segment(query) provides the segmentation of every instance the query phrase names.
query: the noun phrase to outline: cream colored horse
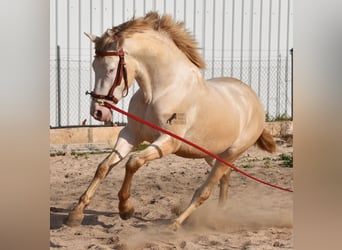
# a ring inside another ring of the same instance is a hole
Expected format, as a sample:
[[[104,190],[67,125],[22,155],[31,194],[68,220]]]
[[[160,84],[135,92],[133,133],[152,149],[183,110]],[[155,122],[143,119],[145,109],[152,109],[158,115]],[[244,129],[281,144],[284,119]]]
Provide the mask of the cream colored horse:
[[[205,65],[197,50],[196,42],[184,28],[183,23],[176,22],[168,15],[160,16],[153,11],[144,17],[131,20],[109,30],[100,37],[86,34],[95,43],[96,55],[93,64],[95,75],[95,87],[92,93],[91,115],[98,120],[108,122],[112,117],[111,111],[102,105],[103,99],[118,102],[136,78],[140,88],[131,99],[129,107],[130,112],[203,147],[231,163],[252,145],[257,144],[261,149],[273,152],[276,148],[272,137],[264,128],[264,109],[259,99],[249,86],[234,78],[216,78],[205,81],[200,71]],[[84,210],[90,202],[99,184],[114,166],[124,159],[140,142],[147,141],[152,142],[145,150],[132,153],[126,164],[126,171],[123,183],[119,193],[119,212],[122,219],[129,219],[135,210],[129,199],[132,179],[135,172],[145,163],[169,154],[190,158],[204,158],[213,167],[207,179],[196,191],[189,205],[173,224],[176,228],[199,206],[208,198],[214,186],[220,182],[219,204],[223,204],[227,201],[229,177],[231,172],[229,167],[210,158],[200,151],[171,137],[128,118],[128,124],[120,133],[113,152],[101,162],[91,183],[65,221],[66,225],[75,226],[82,222]]]

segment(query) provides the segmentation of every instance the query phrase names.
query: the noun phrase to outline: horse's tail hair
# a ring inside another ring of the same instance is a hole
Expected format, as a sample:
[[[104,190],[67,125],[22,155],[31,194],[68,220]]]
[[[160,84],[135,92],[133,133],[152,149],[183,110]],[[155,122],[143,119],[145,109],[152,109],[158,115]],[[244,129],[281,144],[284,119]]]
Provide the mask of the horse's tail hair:
[[[276,145],[274,140],[271,134],[265,129],[264,129],[262,133],[256,142],[257,146],[261,149],[271,153],[275,152],[276,148]]]

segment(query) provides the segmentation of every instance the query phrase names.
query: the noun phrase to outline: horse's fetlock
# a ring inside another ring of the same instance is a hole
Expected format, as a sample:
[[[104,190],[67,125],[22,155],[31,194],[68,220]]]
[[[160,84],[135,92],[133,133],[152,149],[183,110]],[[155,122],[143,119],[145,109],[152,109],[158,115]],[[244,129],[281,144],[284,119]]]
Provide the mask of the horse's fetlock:
[[[125,192],[124,192],[120,190],[118,193],[118,197],[120,201],[125,201],[129,199],[130,195],[129,193]]]
[[[81,196],[79,200],[79,203],[84,203],[82,204],[86,205],[90,203],[90,201],[89,197],[85,194]]]
[[[203,189],[199,196],[200,203],[202,203],[209,198],[210,194],[211,194],[211,190],[208,188],[204,188],[206,189]]]

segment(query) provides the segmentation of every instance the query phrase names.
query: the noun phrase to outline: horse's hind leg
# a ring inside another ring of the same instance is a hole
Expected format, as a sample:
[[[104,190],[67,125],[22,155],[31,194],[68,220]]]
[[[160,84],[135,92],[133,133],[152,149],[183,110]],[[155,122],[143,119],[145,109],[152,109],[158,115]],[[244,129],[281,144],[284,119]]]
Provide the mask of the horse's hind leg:
[[[232,171],[232,168],[228,167],[228,168],[225,174],[221,177],[220,182],[219,204],[220,207],[222,207],[226,204],[228,197],[228,193],[229,185],[230,175]],[[229,156],[225,158],[226,161],[232,164],[246,149],[247,148],[243,148],[238,151],[229,151]]]
[[[206,157],[205,160],[212,168],[215,164],[216,162],[216,159],[212,157]]]
[[[138,169],[145,163],[152,160],[160,158],[175,151],[180,143],[167,135],[162,135],[154,142],[145,149],[132,155],[126,164],[126,170],[124,180],[121,188],[118,194],[119,200],[119,214],[122,219],[129,219],[133,215],[134,211],[134,207],[129,200],[130,194],[131,184],[133,176]]]
[[[219,202],[220,207],[224,206],[228,198],[228,192],[230,176],[232,169],[230,168],[228,168],[226,173],[221,177],[220,182]],[[206,160],[206,162],[212,167],[214,167],[216,161],[215,158],[209,157],[204,159]],[[231,161],[230,163],[232,163]]]
[[[190,214],[194,212],[204,201],[208,199],[214,186],[220,181],[220,195],[219,200],[221,204],[225,202],[227,198],[228,192],[229,177],[231,170],[228,166],[218,161],[216,161],[207,179],[203,185],[195,191],[192,200],[190,204],[181,215],[177,218],[172,226],[175,230],[183,223],[186,218],[190,216]],[[229,162],[233,162],[243,151],[238,152],[234,150],[230,149],[225,154],[221,155],[221,159],[222,158]],[[207,163],[209,161],[206,159]]]
[[[95,191],[99,185],[101,181],[105,178],[111,169],[118,163],[132,150],[133,146],[127,142],[127,140],[120,136],[117,142],[115,148],[111,154],[105,158],[105,160],[100,163],[95,174],[95,175],[87,189],[81,196],[78,203],[69,214],[64,223],[69,226],[76,226],[80,225],[83,219],[84,215],[83,211],[89,204],[91,199],[94,195]]]
[[[228,194],[229,184],[230,176],[232,169],[230,168],[228,168],[226,173],[221,177],[220,182],[219,202],[220,207],[223,207],[225,205],[228,198]]]

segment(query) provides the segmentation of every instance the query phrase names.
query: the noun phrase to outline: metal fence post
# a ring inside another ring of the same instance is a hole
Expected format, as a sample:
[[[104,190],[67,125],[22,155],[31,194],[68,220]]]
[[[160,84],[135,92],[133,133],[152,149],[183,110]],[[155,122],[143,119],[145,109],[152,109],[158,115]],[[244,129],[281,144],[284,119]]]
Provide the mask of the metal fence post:
[[[130,17],[130,9],[137,10],[137,16],[144,15],[149,9],[171,14],[178,21],[184,21],[186,29],[193,33],[195,40],[199,42],[201,49],[199,50],[207,64],[207,71],[203,70],[202,75],[206,78],[222,75],[239,78],[255,90],[265,106],[265,110],[270,119],[285,115],[293,120],[293,51],[292,38],[293,0],[275,1],[261,0],[257,1],[249,0],[238,1],[238,0],[210,2],[204,0],[198,1],[169,1],[143,0],[121,1],[120,8],[114,8],[114,1],[95,1],[91,0],[83,4],[79,1],[76,5],[71,0],[52,0],[51,11],[55,15],[52,23],[55,35],[51,44],[52,54],[50,58],[50,94],[51,98],[50,117],[53,126],[59,127],[66,126],[78,126],[87,118],[87,125],[93,125],[98,126],[99,122],[93,119],[85,106],[91,101],[80,95],[84,88],[92,89],[94,74],[91,62],[93,61],[93,43],[89,40],[89,44],[80,39],[81,31],[85,27],[91,32],[100,33],[107,26],[113,25]],[[113,122],[124,123],[128,120],[122,115],[115,114],[113,118]],[[127,109],[129,99],[121,102],[122,108]],[[84,19],[84,13],[90,17]],[[213,37],[208,37],[209,30]],[[133,95],[134,89],[129,96]],[[61,58],[63,52],[63,62]]]
[[[290,49],[291,61],[291,118],[293,121],[293,48]]]
[[[60,47],[61,46],[57,45],[57,56],[56,60],[57,68],[57,113],[57,122],[59,127],[61,127],[61,78],[60,61]]]

